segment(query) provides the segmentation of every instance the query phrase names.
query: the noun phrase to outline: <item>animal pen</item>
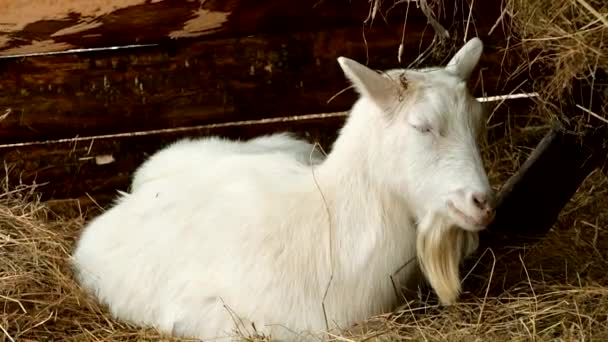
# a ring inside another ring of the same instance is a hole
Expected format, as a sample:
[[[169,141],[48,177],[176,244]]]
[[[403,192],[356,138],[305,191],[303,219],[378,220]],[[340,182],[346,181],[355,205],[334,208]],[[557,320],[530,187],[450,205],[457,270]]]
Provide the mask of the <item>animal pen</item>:
[[[243,139],[280,131],[291,131],[329,150],[356,97],[338,68],[337,57],[346,56],[378,70],[441,64],[468,39],[477,35],[484,43],[484,53],[470,85],[471,92],[487,107],[487,139],[482,151],[492,185],[499,192],[495,222],[481,236],[481,248],[463,268],[464,291],[458,304],[442,308],[424,291],[392,312],[346,328],[341,336],[329,335],[330,340],[406,339],[413,340],[608,340],[608,233],[608,179],[606,175],[607,138],[608,3],[601,0],[468,0],[385,0],[215,1],[169,0],[90,1],[50,0],[32,2],[0,0],[0,154],[4,163],[3,192],[0,196],[0,341],[88,340],[177,340],[151,329],[143,329],[115,319],[75,284],[68,260],[83,224],[103,211],[121,191],[127,191],[132,173],[150,154],[178,138],[215,135]]]

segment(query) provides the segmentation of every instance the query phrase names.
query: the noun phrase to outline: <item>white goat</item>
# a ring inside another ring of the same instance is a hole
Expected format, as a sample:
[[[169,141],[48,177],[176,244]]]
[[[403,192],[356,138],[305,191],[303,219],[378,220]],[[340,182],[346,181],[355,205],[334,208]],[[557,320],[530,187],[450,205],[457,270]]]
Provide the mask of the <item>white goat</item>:
[[[350,59],[339,57],[339,64],[360,95],[330,153],[324,158],[308,143],[283,134],[262,137],[246,142],[233,142],[217,138],[180,141],[154,155],[136,172],[131,192],[118,199],[114,206],[88,224],[77,244],[73,258],[77,280],[111,310],[115,317],[178,335],[209,339],[232,335],[237,330],[246,335],[255,331],[279,340],[310,339],[327,328],[346,327],[355,322],[393,309],[398,300],[392,283],[404,284],[417,266],[409,261],[417,258],[426,277],[443,304],[456,302],[460,289],[458,267],[461,259],[477,248],[477,233],[493,219],[492,192],[480,157],[476,139],[482,128],[482,107],[468,92],[466,83],[481,56],[482,42],[475,37],[461,48],[446,67],[420,70],[401,69],[378,73]]]

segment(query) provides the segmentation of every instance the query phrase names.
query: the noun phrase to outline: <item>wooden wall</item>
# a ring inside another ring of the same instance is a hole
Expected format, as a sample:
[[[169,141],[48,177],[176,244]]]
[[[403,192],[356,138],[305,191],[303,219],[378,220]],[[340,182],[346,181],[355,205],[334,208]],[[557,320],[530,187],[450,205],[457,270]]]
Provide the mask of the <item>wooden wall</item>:
[[[339,115],[283,122],[276,118],[346,111],[357,96],[351,90],[333,97],[348,85],[335,59],[341,55],[356,59],[377,69],[408,66],[432,43],[435,34],[421,10],[412,2],[384,1],[373,22],[367,21],[372,4],[366,0],[232,0],[228,1],[152,0],[41,0],[34,2],[6,1],[0,4],[0,155],[5,163],[11,185],[36,182],[47,198],[73,198],[88,194],[103,201],[118,188],[125,191],[130,173],[148,155],[164,144],[186,135],[216,134],[244,138],[285,129],[306,134],[328,145],[345,117]],[[471,86],[476,96],[505,94],[515,90],[526,90],[525,74],[512,75],[513,67],[520,62],[515,49],[504,51],[509,43],[500,1],[445,0],[440,7],[437,1],[429,1],[436,16],[452,35],[444,51],[438,52],[417,65],[440,63],[463,43],[463,33],[480,36],[485,44],[485,55]],[[275,122],[244,125],[237,122],[271,118]],[[396,57],[402,38],[404,46],[401,64]],[[500,111],[493,120],[501,121]]]

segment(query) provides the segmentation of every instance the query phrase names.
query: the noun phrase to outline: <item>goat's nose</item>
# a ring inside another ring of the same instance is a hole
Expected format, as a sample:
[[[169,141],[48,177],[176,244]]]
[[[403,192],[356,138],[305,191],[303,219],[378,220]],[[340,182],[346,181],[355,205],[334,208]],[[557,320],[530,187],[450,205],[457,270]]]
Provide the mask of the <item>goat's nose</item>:
[[[474,206],[479,209],[483,211],[490,212],[494,209],[492,209],[491,199],[489,195],[485,193],[481,192],[472,192],[470,196],[471,196],[471,200]]]

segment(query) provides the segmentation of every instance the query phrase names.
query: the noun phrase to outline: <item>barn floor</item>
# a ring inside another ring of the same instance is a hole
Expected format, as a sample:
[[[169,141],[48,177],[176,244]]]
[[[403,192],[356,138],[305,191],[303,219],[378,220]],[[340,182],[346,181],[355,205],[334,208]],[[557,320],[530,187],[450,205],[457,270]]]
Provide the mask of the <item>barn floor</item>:
[[[446,309],[419,302],[409,303],[393,314],[373,318],[333,339],[342,341],[372,339],[390,340],[459,341],[528,341],[580,341],[608,341],[608,178],[598,170],[588,178],[562,213],[558,222],[544,241],[524,249],[516,247],[482,253],[478,265],[466,276],[465,291],[459,304]],[[75,200],[43,203],[36,201],[36,192],[27,188],[6,190],[0,197],[0,299],[3,305],[0,314],[0,341],[177,341],[150,329],[140,329],[112,319],[104,308],[98,305],[80,290],[74,282],[67,262],[74,241],[87,218],[99,214],[99,209]],[[485,148],[485,156],[492,184],[502,184],[519,166],[530,152],[528,137],[531,131],[529,127],[493,143]]]

